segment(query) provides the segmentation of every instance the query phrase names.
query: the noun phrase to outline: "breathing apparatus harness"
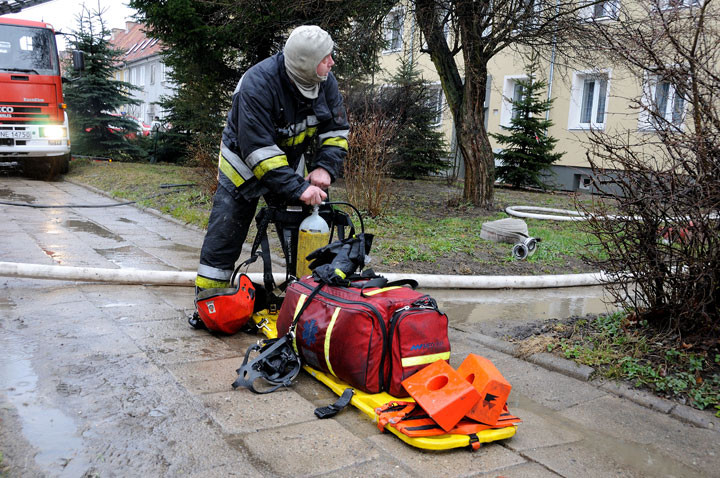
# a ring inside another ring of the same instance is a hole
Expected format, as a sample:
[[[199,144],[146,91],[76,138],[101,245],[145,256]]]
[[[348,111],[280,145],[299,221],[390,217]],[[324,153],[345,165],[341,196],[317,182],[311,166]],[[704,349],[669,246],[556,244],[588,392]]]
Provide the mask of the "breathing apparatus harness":
[[[362,270],[366,263],[366,257],[370,251],[373,236],[364,232],[364,223],[358,210],[352,204],[341,202],[328,202],[323,205],[347,205],[354,209],[359,218],[362,233],[356,235],[348,216],[343,213],[351,229],[350,238],[344,238],[342,227],[338,227],[338,235],[340,239],[327,245],[312,252],[308,257],[313,277],[318,283],[294,318],[287,334],[280,338],[263,340],[252,346],[246,352],[242,365],[237,369],[238,377],[232,384],[233,388],[244,387],[256,393],[270,393],[282,387],[289,387],[300,371],[302,365],[295,346],[295,329],[298,321],[307,307],[326,284],[346,286],[357,280],[387,280],[376,275],[371,269],[356,275],[357,270]],[[264,278],[268,303],[277,305],[276,298],[273,293],[275,286],[272,274],[266,229],[271,221],[272,213],[263,213],[264,209],[257,215],[258,231],[251,252],[251,257],[240,266],[246,265],[255,261],[258,256],[257,249],[260,245],[264,264]],[[337,403],[315,412],[321,418],[332,416],[351,401],[345,393]],[[289,260],[293,256],[285,253],[288,279],[280,288],[284,289],[291,278]],[[269,388],[259,388],[255,386],[256,381],[261,378],[268,384]],[[285,237],[278,228],[284,252],[291,247],[282,240]],[[257,356],[251,360],[250,355],[257,351]]]

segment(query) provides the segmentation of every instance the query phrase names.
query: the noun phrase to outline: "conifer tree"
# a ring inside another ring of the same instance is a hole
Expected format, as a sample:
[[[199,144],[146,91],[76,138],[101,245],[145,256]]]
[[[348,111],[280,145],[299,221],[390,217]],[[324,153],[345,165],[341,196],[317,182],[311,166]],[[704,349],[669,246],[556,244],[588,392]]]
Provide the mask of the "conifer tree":
[[[496,168],[497,177],[502,181],[516,187],[528,186],[546,188],[541,176],[549,166],[560,159],[564,153],[555,153],[554,149],[557,139],[547,135],[547,130],[554,123],[545,117],[546,112],[551,108],[553,99],[542,100],[541,96],[548,84],[543,80],[537,81],[535,75],[535,68],[532,63],[527,70],[528,78],[517,82],[522,91],[519,97],[510,99],[513,114],[510,127],[502,126],[508,133],[490,134],[504,149],[495,156],[502,161],[502,165]]]
[[[109,41],[111,33],[104,23],[101,9],[91,11],[83,5],[83,9],[77,19],[79,25],[70,42],[73,49],[84,52],[85,68],[81,71],[68,70],[70,82],[65,85],[64,97],[67,102],[73,153],[97,156],[118,155],[130,155],[135,156],[141,154],[140,148],[127,140],[126,135],[133,132],[137,133],[137,123],[130,119],[112,114],[121,106],[139,104],[139,102],[128,95],[128,90],[138,89],[129,83],[114,79],[113,75],[117,70],[118,59],[122,52],[113,48]]]
[[[401,59],[398,70],[392,79],[394,86],[390,91],[386,107],[391,116],[396,118],[398,126],[394,149],[393,176],[406,179],[415,179],[439,172],[448,166],[447,155],[447,147],[442,132],[435,127],[437,112],[435,97],[438,93],[421,76],[414,62]]]

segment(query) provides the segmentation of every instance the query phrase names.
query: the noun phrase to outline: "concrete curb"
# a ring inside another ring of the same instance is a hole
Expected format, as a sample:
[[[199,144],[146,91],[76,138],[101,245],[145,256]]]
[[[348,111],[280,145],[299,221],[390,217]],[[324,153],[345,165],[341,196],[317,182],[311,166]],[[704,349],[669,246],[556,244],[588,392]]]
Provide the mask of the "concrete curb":
[[[527,361],[543,367],[583,381],[590,381],[590,377],[595,371],[595,369],[586,365],[578,364],[572,361],[564,359],[548,353],[537,353],[526,358]]]
[[[649,409],[669,415],[678,420],[697,427],[709,429],[720,433],[720,418],[716,418],[712,412],[707,410],[699,410],[658,397],[646,391],[636,389],[625,383],[619,382],[607,382],[600,380],[590,380],[595,368],[576,363],[547,353],[537,353],[525,358],[519,355],[517,346],[509,342],[479,333],[468,333],[459,329],[471,340],[479,343],[493,350],[504,353],[547,369],[588,383],[600,389]]]

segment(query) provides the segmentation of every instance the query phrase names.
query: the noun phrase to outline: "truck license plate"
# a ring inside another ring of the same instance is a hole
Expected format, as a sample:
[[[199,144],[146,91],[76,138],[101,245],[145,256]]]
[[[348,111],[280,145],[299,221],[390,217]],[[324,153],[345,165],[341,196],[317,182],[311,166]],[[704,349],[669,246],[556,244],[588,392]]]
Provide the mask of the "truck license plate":
[[[26,131],[4,130],[0,130],[0,138],[4,138],[25,139],[30,139],[31,135],[30,131]]]

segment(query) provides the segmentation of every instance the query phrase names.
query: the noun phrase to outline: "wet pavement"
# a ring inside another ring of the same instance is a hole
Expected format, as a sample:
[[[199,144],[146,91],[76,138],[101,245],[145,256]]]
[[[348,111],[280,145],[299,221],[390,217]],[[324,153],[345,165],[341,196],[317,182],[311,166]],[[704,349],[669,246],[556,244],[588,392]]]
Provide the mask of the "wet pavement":
[[[539,356],[532,362],[515,357],[507,343],[488,338],[528,319],[565,317],[606,311],[600,287],[535,291],[431,291],[451,319],[452,365],[457,366],[469,352],[490,358],[513,386],[509,409],[524,420],[513,438],[471,451],[427,452],[412,448],[391,435],[379,433],[374,424],[352,408],[330,420],[316,420],[313,408],[335,401],[332,392],[303,373],[293,389],[262,396],[230,388],[245,350],[258,338],[245,333],[221,338],[188,327],[185,317],[193,308],[191,287],[133,286],[0,277],[0,477],[240,476],[405,477],[415,476],[486,477],[667,477],[720,476],[720,426],[710,412],[698,412],[615,385],[577,380],[584,372],[571,373]],[[0,261],[52,265],[191,271],[196,268],[203,232],[134,207],[37,209],[1,205]],[[0,200],[41,204],[109,204],[114,201],[68,182],[48,183],[0,177]]]

